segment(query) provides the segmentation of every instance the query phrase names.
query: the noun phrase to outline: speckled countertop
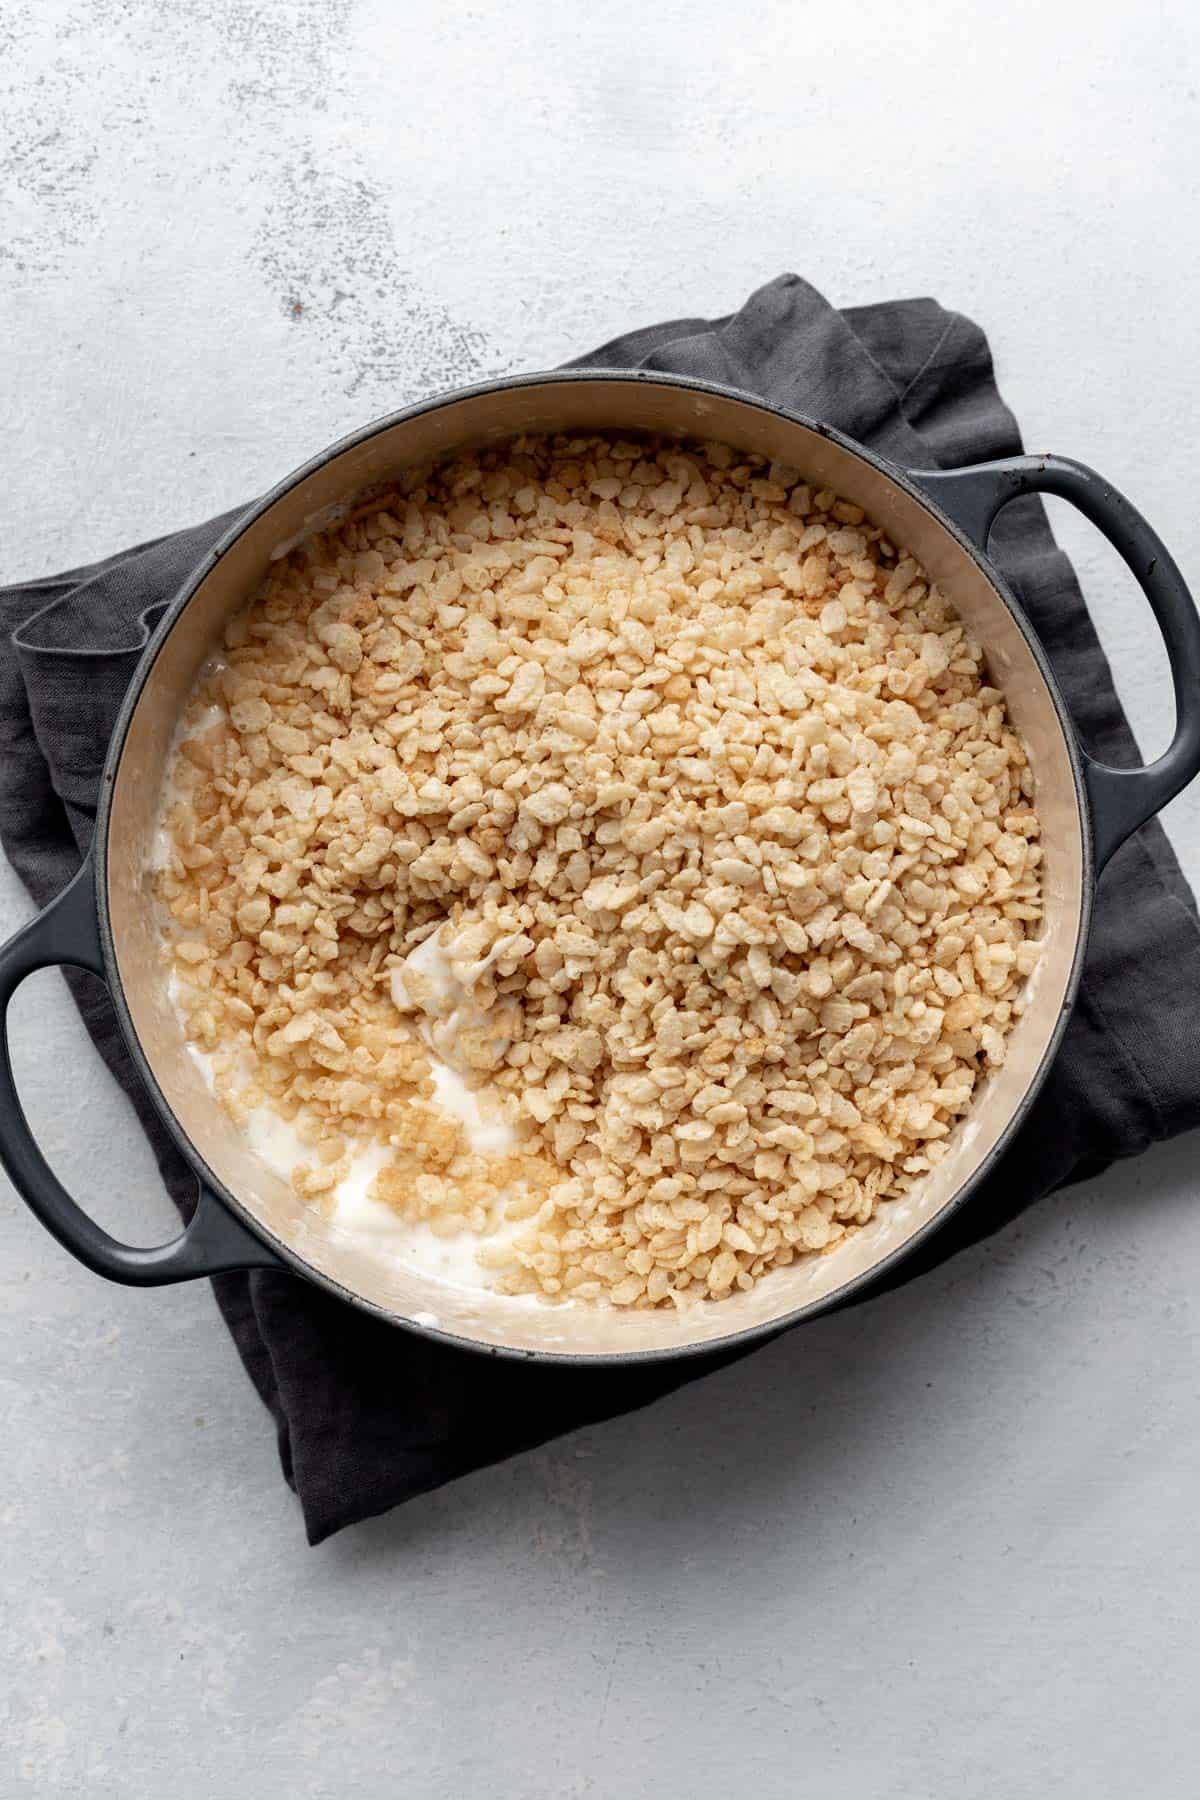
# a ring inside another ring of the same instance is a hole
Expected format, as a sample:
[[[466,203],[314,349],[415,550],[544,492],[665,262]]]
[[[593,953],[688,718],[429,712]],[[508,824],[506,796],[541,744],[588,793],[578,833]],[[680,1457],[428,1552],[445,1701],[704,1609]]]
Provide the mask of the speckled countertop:
[[[1200,1214],[1194,1138],[1080,1188],[913,1288],[815,1325],[664,1405],[478,1476],[309,1552],[262,1413],[203,1287],[129,1294],[91,1279],[43,1235],[0,1181],[0,1791],[36,1795],[560,1797],[728,1794],[929,1797],[1184,1794],[1200,1745],[1197,1708]],[[1111,0],[762,5],[752,15],[704,0],[434,9],[384,0],[10,0],[0,26],[0,388],[6,396],[0,580],[55,569],[219,511],[371,415],[470,376],[550,364],[637,321],[730,310],[759,281],[794,266],[841,303],[926,291],[984,323],[1029,443],[1094,462],[1144,507],[1193,578],[1199,578],[1199,17],[1186,0],[1131,11]],[[109,1224],[147,1239],[171,1220],[143,1143],[50,973],[27,985],[13,1019],[23,1089],[56,1164]],[[1146,749],[1165,742],[1164,661],[1114,556],[1058,508]],[[1167,818],[1191,879],[1200,879],[1200,792]],[[29,910],[9,869],[0,867],[0,925],[7,933]]]

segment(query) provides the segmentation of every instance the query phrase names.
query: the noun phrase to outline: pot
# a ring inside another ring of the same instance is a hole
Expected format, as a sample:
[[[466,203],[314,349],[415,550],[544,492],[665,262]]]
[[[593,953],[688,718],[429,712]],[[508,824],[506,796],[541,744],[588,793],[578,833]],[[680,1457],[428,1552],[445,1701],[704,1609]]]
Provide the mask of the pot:
[[[1021,1122],[1050,1066],[1076,993],[1098,873],[1121,841],[1200,770],[1200,622],[1179,571],[1151,528],[1122,496],[1084,466],[1054,457],[1025,457],[954,471],[903,471],[825,426],[718,386],[655,374],[584,371],[517,378],[447,395],[371,425],[304,467],[249,510],[191,575],[153,634],[132,682],[108,750],[92,852],[73,884],[0,952],[0,1010],[30,971],[57,963],[87,968],[107,982],[129,1052],[169,1132],[199,1179],[199,1203],[187,1228],[169,1245],[145,1250],[120,1244],[83,1213],[47,1165],[25,1121],[14,1085],[6,1031],[0,1051],[0,1157],[14,1185],[51,1232],[90,1269],[119,1282],[149,1287],[242,1268],[287,1268],[393,1324],[494,1353],[592,1364],[683,1356],[764,1337],[842,1302],[896,1264],[970,1198]],[[980,644],[1031,757],[1044,849],[1045,945],[1003,1067],[991,1073],[938,1168],[826,1256],[810,1256],[764,1277],[751,1291],[683,1310],[560,1309],[448,1286],[388,1258],[296,1196],[217,1105],[189,1051],[168,994],[150,872],[159,796],[173,731],[194,680],[228,616],[246,602],[279,552],[318,526],[331,508],[414,464],[529,432],[602,430],[712,438],[793,466],[808,480],[855,502],[939,582]],[[1101,529],[1129,565],[1158,620],[1170,657],[1178,715],[1174,743],[1156,763],[1134,771],[1106,768],[1084,753],[1035,632],[984,551],[991,520],[1010,499],[1033,490],[1067,497]]]

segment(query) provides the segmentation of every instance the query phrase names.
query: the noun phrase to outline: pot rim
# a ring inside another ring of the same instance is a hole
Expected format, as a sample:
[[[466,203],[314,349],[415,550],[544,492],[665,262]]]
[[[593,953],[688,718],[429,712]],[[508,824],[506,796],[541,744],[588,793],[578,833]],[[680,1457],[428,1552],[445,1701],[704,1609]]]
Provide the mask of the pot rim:
[[[1007,582],[981,549],[906,470],[832,426],[731,386],[664,372],[591,366],[518,374],[444,391],[367,423],[299,466],[243,511],[186,577],[147,640],[117,716],[105,758],[93,842],[97,917],[106,981],[127,1051],[170,1137],[196,1175],[239,1221],[273,1250],[287,1270],[386,1323],[458,1350],[515,1361],[599,1368],[664,1363],[693,1357],[722,1359],[764,1343],[803,1322],[840,1308],[876,1288],[952,1218],[997,1166],[1040,1091],[1059,1048],[1077,996],[1090,929],[1095,883],[1091,811],[1075,726],[1041,641]],[[540,385],[616,381],[665,387],[731,400],[807,429],[868,464],[926,510],[970,557],[1010,611],[1046,684],[1063,733],[1074,784],[1082,853],[1080,900],[1072,962],[1058,1019],[1024,1092],[990,1151],[935,1215],[897,1247],[839,1287],[782,1315],[721,1336],[655,1349],[590,1352],[497,1345],[397,1315],[317,1269],[253,1215],[211,1170],[167,1102],[140,1042],[123,991],[110,919],[108,889],[108,833],[114,793],[131,720],[163,647],[194,594],[219,561],[279,499],[346,452],[391,429],[461,401]]]

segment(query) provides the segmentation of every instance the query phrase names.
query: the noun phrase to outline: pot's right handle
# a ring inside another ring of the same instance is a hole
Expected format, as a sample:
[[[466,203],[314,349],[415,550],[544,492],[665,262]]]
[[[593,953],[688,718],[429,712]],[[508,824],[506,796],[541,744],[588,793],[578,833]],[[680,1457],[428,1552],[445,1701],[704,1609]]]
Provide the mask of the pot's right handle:
[[[23,979],[38,969],[61,964],[83,968],[107,980],[96,914],[92,866],[89,858],[73,881],[49,906],[0,949],[0,1160],[18,1192],[51,1233],[83,1264],[98,1274],[127,1285],[156,1286],[251,1267],[283,1267],[282,1262],[201,1183],[198,1204],[184,1232],[166,1245],[144,1248],[121,1244],[86,1215],[55,1176],[34,1138],[20,1102],[13,1074],[7,1019],[9,1003]]]
[[[1176,731],[1169,749],[1155,762],[1138,769],[1115,769],[1081,752],[1092,817],[1095,868],[1098,874],[1115,850],[1135,829],[1156,813],[1200,772],[1200,617],[1178,567],[1151,526],[1122,494],[1086,465],[1050,455],[1018,457],[959,469],[914,471],[911,478],[982,551],[995,516],[1010,501],[1028,492],[1050,493],[1069,500],[1098,527],[1128,565],[1151,606],[1162,633],[1171,667],[1176,709]]]

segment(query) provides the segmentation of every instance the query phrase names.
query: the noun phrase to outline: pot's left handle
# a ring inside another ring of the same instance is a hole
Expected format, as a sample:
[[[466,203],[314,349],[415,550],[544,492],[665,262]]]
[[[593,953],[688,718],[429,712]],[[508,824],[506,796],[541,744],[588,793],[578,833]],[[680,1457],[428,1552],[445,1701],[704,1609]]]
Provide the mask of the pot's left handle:
[[[1024,493],[1048,493],[1066,499],[1098,527],[1128,565],[1152,609],[1168,652],[1176,706],[1176,728],[1170,747],[1154,762],[1138,769],[1112,768],[1080,750],[1092,817],[1095,866],[1098,873],[1121,843],[1200,773],[1200,616],[1179,568],[1150,524],[1116,488],[1087,466],[1066,458],[1045,455],[1016,457],[960,469],[912,471],[911,477],[981,550],[985,550],[990,527],[1001,508]]]
[[[50,1232],[81,1262],[98,1274],[127,1285],[156,1286],[252,1267],[282,1267],[280,1260],[201,1183],[197,1207],[185,1230],[168,1244],[148,1249],[125,1245],[103,1230],[80,1208],[54,1174],[33,1137],[15,1086],[8,1034],[8,1008],[15,991],[27,976],[44,967],[64,964],[85,969],[106,980],[96,911],[92,865],[90,857],[68,887],[40,914],[0,949],[0,1160],[18,1192]]]

